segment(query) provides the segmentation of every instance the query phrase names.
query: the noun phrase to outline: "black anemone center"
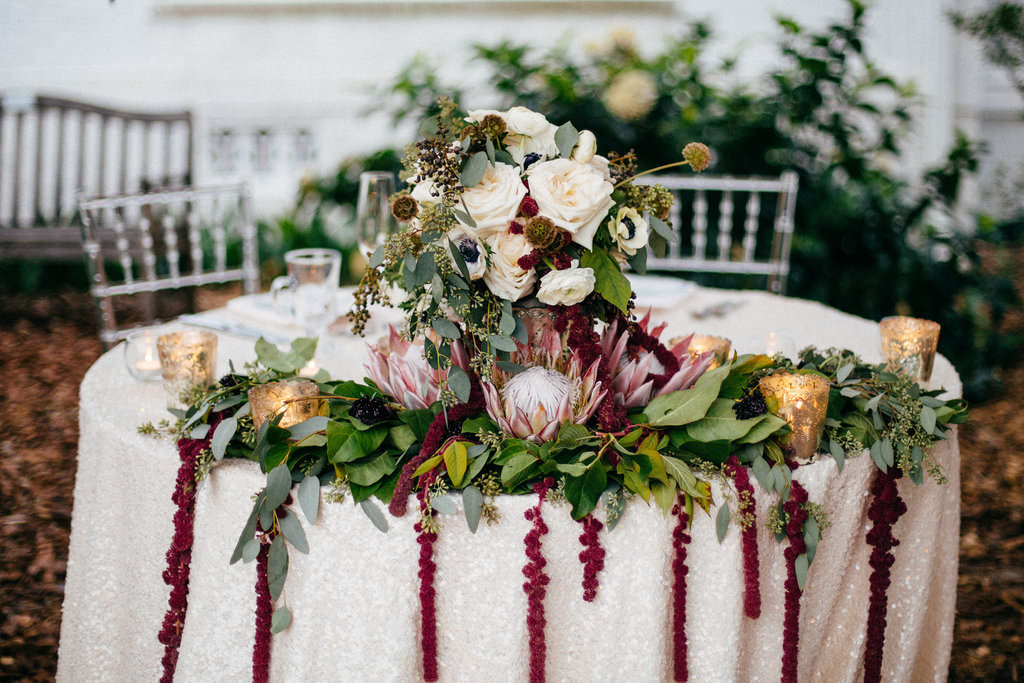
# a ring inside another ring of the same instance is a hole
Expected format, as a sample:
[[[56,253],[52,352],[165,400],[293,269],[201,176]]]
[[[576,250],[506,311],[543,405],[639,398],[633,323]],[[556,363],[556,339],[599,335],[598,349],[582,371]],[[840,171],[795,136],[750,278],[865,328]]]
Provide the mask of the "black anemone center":
[[[470,239],[464,239],[459,243],[458,248],[463,258],[467,264],[472,264],[476,262],[479,256],[479,249],[475,241]]]
[[[634,223],[630,217],[626,217],[621,220],[622,224],[626,226],[627,230],[627,239],[631,239],[635,236],[636,232],[636,227]]]
[[[523,163],[523,169],[526,170],[531,165],[540,159],[541,155],[537,153],[529,153],[524,156]]]

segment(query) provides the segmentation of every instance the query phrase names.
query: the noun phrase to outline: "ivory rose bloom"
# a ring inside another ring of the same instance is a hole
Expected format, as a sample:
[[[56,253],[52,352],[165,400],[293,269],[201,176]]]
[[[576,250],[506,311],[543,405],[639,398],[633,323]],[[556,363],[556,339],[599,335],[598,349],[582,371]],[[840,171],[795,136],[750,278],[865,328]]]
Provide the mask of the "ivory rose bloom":
[[[580,163],[589,163],[594,159],[597,144],[596,137],[590,130],[584,130],[579,132],[578,140],[571,154],[571,159]]]
[[[493,110],[471,110],[467,118],[473,122],[481,122],[486,115],[495,114],[504,120],[508,131],[504,141],[506,147],[516,163],[521,163],[527,154],[534,153],[544,156],[558,156],[558,150],[554,137],[558,127],[549,122],[542,114],[521,106],[516,106],[504,112]]]
[[[629,207],[621,207],[614,218],[607,223],[614,243],[619,246],[622,251],[631,256],[635,254],[637,250],[644,247],[648,243],[649,231],[648,223],[638,211]]]
[[[596,280],[593,269],[587,267],[581,268],[574,264],[572,268],[551,271],[541,278],[537,298],[543,303],[550,305],[564,305],[568,306],[577,304],[584,300],[594,289]]]
[[[490,265],[483,277],[484,282],[492,293],[499,297],[513,301],[517,301],[531,292],[536,280],[536,273],[533,269],[523,270],[518,264],[518,260],[532,252],[532,247],[524,235],[505,232],[494,234],[485,241],[493,252],[490,258]]]
[[[484,239],[496,233],[506,231],[511,221],[516,217],[521,202],[527,191],[520,178],[518,167],[498,162],[494,166],[489,165],[481,181],[476,185],[464,191],[462,198],[470,215],[476,223],[476,234]]]
[[[594,165],[581,163],[568,159],[556,159],[532,164],[527,172],[531,195],[538,205],[539,214],[550,219],[559,227],[568,231],[572,236],[572,240],[590,251],[596,231],[614,203],[611,197],[613,189],[612,183]]]

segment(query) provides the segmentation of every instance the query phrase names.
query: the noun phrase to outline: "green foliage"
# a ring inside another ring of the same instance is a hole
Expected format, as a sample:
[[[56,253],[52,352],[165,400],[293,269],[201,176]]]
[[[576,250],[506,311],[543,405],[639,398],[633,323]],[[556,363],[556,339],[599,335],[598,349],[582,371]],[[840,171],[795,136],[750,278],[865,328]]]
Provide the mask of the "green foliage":
[[[576,128],[591,130],[601,142],[601,152],[635,150],[640,167],[649,168],[676,160],[679,148],[691,140],[702,140],[714,150],[713,173],[776,175],[787,168],[798,172],[800,179],[788,294],[816,300],[873,320],[898,312],[935,320],[943,325],[939,351],[951,359],[963,377],[968,397],[979,398],[998,386],[998,370],[1012,359],[1022,340],[1004,332],[1003,321],[1019,304],[1008,275],[983,266],[980,254],[1003,246],[1010,239],[1002,226],[958,226],[956,200],[961,181],[977,167],[978,147],[960,134],[945,162],[912,184],[886,170],[900,159],[900,140],[913,128],[912,112],[917,103],[912,89],[876,68],[864,48],[865,6],[850,0],[846,19],[813,31],[790,19],[778,18],[780,67],[751,85],[718,85],[735,81],[732,60],[714,64],[703,57],[712,33],[706,24],[696,23],[653,56],[642,55],[634,45],[621,41],[605,52],[577,59],[560,46],[546,52],[511,42],[473,46],[474,56],[489,71],[488,84],[498,95],[492,106],[522,105],[545,114],[552,121],[572,121]],[[397,122],[419,120],[432,112],[435,96],[444,93],[458,101],[462,92],[446,88],[421,57],[393,82],[385,103]],[[616,84],[629,77],[654,85],[648,107],[615,101]],[[694,279],[710,284],[747,287],[761,284],[750,276],[698,276]]]

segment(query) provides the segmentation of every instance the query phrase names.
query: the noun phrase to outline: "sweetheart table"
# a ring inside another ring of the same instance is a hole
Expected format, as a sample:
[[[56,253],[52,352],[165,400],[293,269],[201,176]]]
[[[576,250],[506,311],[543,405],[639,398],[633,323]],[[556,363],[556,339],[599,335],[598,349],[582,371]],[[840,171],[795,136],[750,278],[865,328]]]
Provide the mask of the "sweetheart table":
[[[154,681],[160,678],[163,648],[157,639],[170,590],[160,579],[173,529],[171,496],[179,464],[174,442],[136,434],[138,424],[167,417],[161,385],[136,383],[127,373],[119,347],[98,359],[81,384],[78,467],[57,678],[61,681]],[[271,681],[421,681],[415,514],[389,519],[390,531],[382,534],[351,500],[341,504],[323,503],[315,526],[303,521],[310,548],[308,556],[294,551],[282,600],[292,610],[292,626],[272,638]],[[567,508],[544,504],[546,570],[551,579],[545,601],[548,681],[659,681],[672,679],[672,518],[636,499],[613,531],[601,533],[606,557],[596,601],[582,601],[579,526]],[[501,523],[469,532],[461,515],[444,515],[435,553],[439,666],[442,681],[526,681],[529,677],[527,598],[523,590],[524,539],[532,524],[523,518],[536,496],[498,498]],[[909,511],[894,525],[896,539],[882,674],[885,681],[941,681],[946,679],[952,637],[957,583],[959,520],[959,456],[955,426],[933,452],[949,478],[948,484],[898,482]],[[691,681],[779,681],[782,655],[785,566],[782,549],[765,526],[770,500],[755,480],[763,614],[756,621],[744,617],[741,537],[734,525],[719,544],[713,519],[697,510],[688,547],[687,631],[689,675]],[[794,472],[813,500],[821,501],[830,521],[809,572],[800,610],[799,680],[856,681],[862,677],[870,576],[867,510],[875,467],[867,454],[848,460],[841,474],[829,456]],[[176,673],[177,681],[250,680],[254,634],[255,563],[228,565],[232,549],[265,477],[253,462],[231,461],[217,465],[198,490],[188,610]],[[870,362],[879,362],[878,325],[814,303],[760,293],[688,288],[674,300],[658,299],[654,318],[669,322],[663,339],[694,331],[730,337],[739,352],[758,352],[768,332],[781,333],[802,345],[850,347]],[[363,340],[333,335],[317,358],[335,377],[362,378]],[[252,340],[220,334],[219,372],[254,358]],[[958,396],[962,387],[950,362],[938,356],[931,384]]]

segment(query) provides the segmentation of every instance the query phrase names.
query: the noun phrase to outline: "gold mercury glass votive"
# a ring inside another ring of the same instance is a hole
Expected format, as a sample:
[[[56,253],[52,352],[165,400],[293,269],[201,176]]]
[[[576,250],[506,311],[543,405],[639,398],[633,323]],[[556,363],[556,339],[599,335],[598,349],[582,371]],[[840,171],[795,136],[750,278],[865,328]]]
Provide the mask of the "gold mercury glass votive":
[[[320,399],[314,398],[319,392],[318,386],[313,381],[293,380],[264,384],[252,387],[248,392],[251,412],[255,429],[258,430],[265,421],[280,413],[282,416],[278,424],[281,428],[286,428],[318,415],[320,411]]]
[[[162,335],[156,340],[164,387],[168,396],[168,409],[184,409],[188,407],[182,397],[195,386],[206,387],[214,383],[218,336],[212,332],[195,330],[186,330]]]
[[[924,319],[900,316],[891,316],[883,319],[880,323],[881,344],[883,359],[891,371],[904,373],[922,382],[927,382],[931,377],[940,329],[940,324]]]
[[[713,369],[723,364],[728,360],[731,350],[731,341],[725,338],[708,335],[694,334],[687,351],[691,358],[694,358],[709,350],[713,352],[714,356],[708,369]]]
[[[827,411],[830,383],[824,376],[813,374],[776,373],[762,378],[759,383],[759,388],[766,399],[773,399],[778,405],[778,415],[784,419],[792,429],[792,433],[784,438],[782,445],[788,447],[791,456],[800,465],[811,461],[816,452],[822,436]]]

